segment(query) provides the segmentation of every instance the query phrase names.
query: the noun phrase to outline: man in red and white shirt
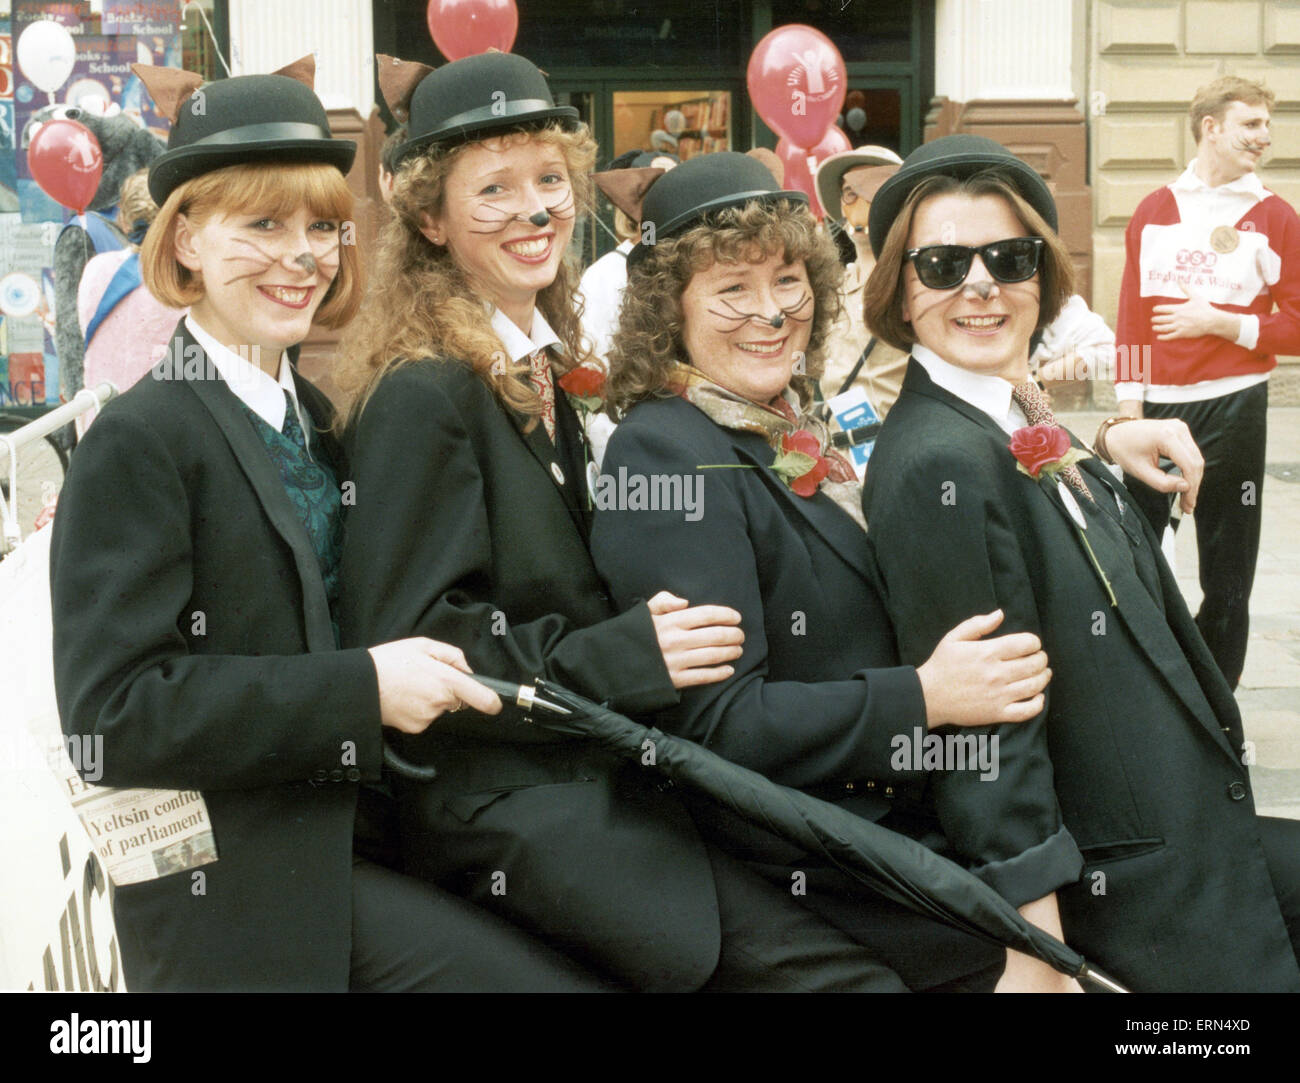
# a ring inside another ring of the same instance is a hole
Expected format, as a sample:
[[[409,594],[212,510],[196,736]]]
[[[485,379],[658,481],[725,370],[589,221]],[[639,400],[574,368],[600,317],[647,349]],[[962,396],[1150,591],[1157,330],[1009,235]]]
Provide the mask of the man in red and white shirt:
[[[1277,365],[1275,354],[1300,354],[1300,218],[1289,204],[1263,186],[1254,170],[1270,144],[1269,123],[1275,95],[1261,84],[1228,75],[1199,90],[1190,110],[1198,154],[1180,178],[1143,199],[1126,230],[1126,261],[1117,322],[1117,394],[1121,416],[1184,419],[1206,460],[1195,513],[1203,601],[1196,621],[1226,679],[1235,688],[1242,672],[1248,636],[1248,605],[1260,539],[1260,500],[1264,471],[1268,373]],[[1161,536],[1169,519],[1169,498],[1127,478],[1134,497]]]

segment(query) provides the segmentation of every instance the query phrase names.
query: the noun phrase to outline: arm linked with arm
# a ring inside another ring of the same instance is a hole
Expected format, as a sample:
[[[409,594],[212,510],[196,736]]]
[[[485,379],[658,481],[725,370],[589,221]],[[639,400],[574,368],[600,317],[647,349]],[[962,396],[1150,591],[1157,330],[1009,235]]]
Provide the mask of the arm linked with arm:
[[[869,481],[868,519],[904,661],[922,662],[951,627],[971,616],[1001,608],[1007,616],[998,631],[1040,633],[1030,573],[1020,540],[1000,504],[992,474],[964,449],[918,443],[912,454],[895,461]],[[944,832],[971,865],[973,871],[1016,905],[1037,899],[1076,879],[1082,862],[1074,841],[1062,825],[1046,743],[1047,705],[1030,722],[961,731],[998,737],[996,778],[971,769],[939,771],[933,788]]]
[[[910,665],[845,673],[843,679],[811,683],[770,678],[770,657],[780,644],[769,639],[758,570],[759,561],[796,560],[799,554],[760,553],[729,469],[698,469],[717,458],[643,425],[621,426],[606,453],[605,473],[612,476],[624,469],[631,475],[696,478],[701,488],[700,515],[692,519],[680,510],[599,510],[593,535],[593,553],[619,604],[666,589],[695,603],[726,605],[740,612],[746,641],[732,677],[720,683],[684,690],[680,707],[661,713],[660,724],[782,784],[801,787],[864,777],[901,777],[891,766],[891,736],[925,726],[925,708],[915,671]],[[815,575],[808,575],[808,590],[820,589]],[[836,599],[822,599],[821,609],[833,609]]]

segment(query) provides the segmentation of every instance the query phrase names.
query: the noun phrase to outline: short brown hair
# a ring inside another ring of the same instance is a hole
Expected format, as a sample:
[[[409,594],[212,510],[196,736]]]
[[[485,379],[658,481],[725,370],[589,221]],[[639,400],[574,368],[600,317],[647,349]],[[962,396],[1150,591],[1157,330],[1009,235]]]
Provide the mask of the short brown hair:
[[[147,232],[141,251],[141,274],[146,287],[163,304],[177,309],[193,305],[205,295],[201,279],[176,260],[174,242],[178,215],[201,222],[217,212],[234,213],[254,211],[276,218],[285,217],[305,206],[312,215],[347,223],[353,212],[352,190],[336,167],[319,162],[256,162],[229,166],[191,179],[172,191]],[[341,327],[355,315],[362,296],[361,266],[356,246],[341,235],[339,269],[312,322],[327,328]]]
[[[910,232],[916,209],[926,199],[935,195],[958,193],[971,196],[999,195],[1007,201],[1029,235],[1043,238],[1045,243],[1039,270],[1040,291],[1037,330],[1041,330],[1054,320],[1075,289],[1075,275],[1068,251],[1056,233],[1019,193],[1012,178],[993,168],[962,180],[944,175],[935,175],[922,180],[908,196],[888,232],[879,257],[864,289],[864,313],[866,322],[872,333],[894,347],[905,350],[917,342],[912,326],[903,316],[903,275]]]
[[[1222,122],[1228,106],[1236,100],[1248,105],[1264,105],[1271,113],[1275,104],[1275,94],[1261,83],[1237,76],[1227,75],[1216,80],[1198,90],[1190,106],[1190,122],[1195,141],[1199,144],[1204,118],[1211,117],[1218,123]]]
[[[774,203],[755,202],[713,213],[678,236],[659,240],[645,258],[631,268],[609,357],[610,371],[607,383],[607,401],[610,412],[623,412],[632,405],[665,389],[673,364],[686,361],[681,297],[695,275],[719,261],[759,260],[779,251],[788,262],[804,261],[815,306],[804,374],[815,380],[822,373],[822,350],[829,330],[840,309],[838,291],[844,273],[835,244],[816,224],[806,206],[782,199]]]

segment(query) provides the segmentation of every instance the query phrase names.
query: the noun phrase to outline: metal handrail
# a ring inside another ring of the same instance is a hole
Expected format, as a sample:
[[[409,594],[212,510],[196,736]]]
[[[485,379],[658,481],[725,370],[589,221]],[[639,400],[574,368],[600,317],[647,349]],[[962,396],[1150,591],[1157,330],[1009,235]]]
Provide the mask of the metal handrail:
[[[7,499],[0,492],[0,517],[3,521],[3,543],[0,547],[0,552],[7,551],[17,545],[21,538],[21,532],[17,517],[17,480],[18,452],[24,447],[65,426],[90,409],[101,407],[120,393],[111,382],[103,381],[93,389],[84,388],[77,392],[73,399],[10,433],[0,433],[0,447],[7,449],[9,462],[9,494]]]

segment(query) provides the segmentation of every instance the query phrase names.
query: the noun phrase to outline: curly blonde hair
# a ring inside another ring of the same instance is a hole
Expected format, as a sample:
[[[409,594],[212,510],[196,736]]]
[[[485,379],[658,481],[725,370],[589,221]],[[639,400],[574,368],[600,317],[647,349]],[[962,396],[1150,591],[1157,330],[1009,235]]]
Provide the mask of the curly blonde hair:
[[[830,328],[841,308],[839,289],[844,274],[834,242],[818,228],[806,205],[787,200],[751,203],[711,213],[680,235],[658,241],[646,257],[629,268],[629,278],[609,356],[606,409],[616,419],[634,404],[664,391],[673,364],[686,360],[682,295],[695,274],[718,262],[760,261],[779,251],[789,263],[804,261],[815,305],[811,335],[805,361],[805,375],[815,380],[824,366],[823,348]]]
[[[369,277],[370,287],[360,312],[340,343],[337,383],[352,400],[350,409],[339,416],[340,429],[358,416],[381,379],[397,367],[425,358],[468,363],[504,405],[529,417],[531,428],[543,410],[540,396],[521,376],[527,366],[510,364],[490,323],[490,314],[446,246],[433,245],[421,231],[425,215],[436,217],[443,209],[447,176],[468,144],[434,146],[402,162],[396,173],[391,203],[393,212],[378,234]],[[576,270],[563,260],[554,281],[537,294],[537,307],[560,339],[564,355],[554,365],[563,373],[589,356],[582,339]],[[571,131],[553,124],[541,128],[489,136],[481,142],[536,140],[559,147],[565,161],[575,201],[575,216],[588,212],[592,205],[591,173],[597,145],[585,125]]]

